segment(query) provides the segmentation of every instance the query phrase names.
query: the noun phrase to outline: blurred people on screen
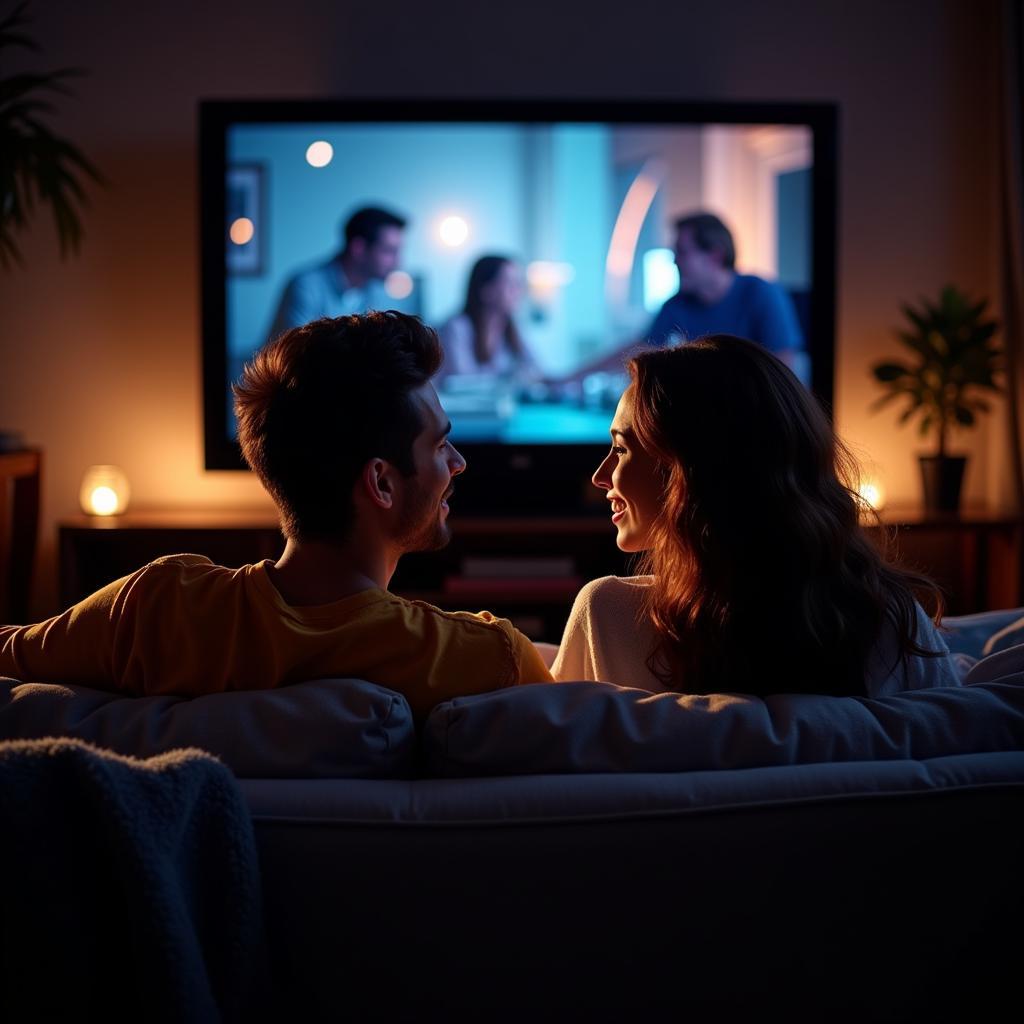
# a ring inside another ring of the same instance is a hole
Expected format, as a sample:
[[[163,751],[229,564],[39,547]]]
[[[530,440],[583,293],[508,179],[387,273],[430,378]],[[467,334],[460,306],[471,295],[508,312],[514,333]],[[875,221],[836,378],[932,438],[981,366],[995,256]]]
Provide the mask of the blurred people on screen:
[[[789,365],[806,384],[806,363],[804,339],[792,300],[779,285],[750,274],[740,274],[735,270],[736,251],[732,233],[719,217],[707,212],[698,211],[678,218],[675,223],[674,257],[679,274],[679,291],[665,302],[649,328],[646,339],[652,346],[663,347],[714,333],[726,333],[748,338],[762,345]]]
[[[327,262],[301,270],[290,278],[283,290],[268,337],[274,339],[286,330],[322,317],[336,317],[380,309],[400,308],[401,304],[385,290],[387,276],[399,269],[406,219],[394,212],[380,207],[362,207],[351,214],[345,223],[343,248]]]

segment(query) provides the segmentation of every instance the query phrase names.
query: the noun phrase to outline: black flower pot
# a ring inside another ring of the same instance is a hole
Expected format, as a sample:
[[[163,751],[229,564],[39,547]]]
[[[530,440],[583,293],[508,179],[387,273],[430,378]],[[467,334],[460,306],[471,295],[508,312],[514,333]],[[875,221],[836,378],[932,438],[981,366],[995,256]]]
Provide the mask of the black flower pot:
[[[966,456],[919,456],[923,487],[925,510],[932,513],[953,513],[958,512],[963,479],[967,460]]]

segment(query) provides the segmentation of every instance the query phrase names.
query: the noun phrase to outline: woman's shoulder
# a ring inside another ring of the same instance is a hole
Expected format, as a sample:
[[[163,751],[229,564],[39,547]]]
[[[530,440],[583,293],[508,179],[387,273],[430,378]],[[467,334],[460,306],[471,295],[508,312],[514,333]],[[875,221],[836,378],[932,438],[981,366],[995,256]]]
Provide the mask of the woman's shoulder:
[[[633,576],[621,577],[612,575],[594,579],[585,584],[578,593],[576,600],[576,608],[585,607],[590,609],[615,608],[627,604],[635,606],[642,602],[653,582],[653,576]]]

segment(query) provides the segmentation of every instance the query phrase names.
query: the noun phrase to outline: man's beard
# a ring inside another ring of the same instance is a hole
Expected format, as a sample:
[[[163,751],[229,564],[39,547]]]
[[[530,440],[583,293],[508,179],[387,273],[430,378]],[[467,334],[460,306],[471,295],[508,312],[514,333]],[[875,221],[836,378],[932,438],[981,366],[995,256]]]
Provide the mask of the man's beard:
[[[398,528],[398,539],[404,551],[411,552],[425,552],[439,550],[445,547],[450,541],[450,531],[446,522],[442,522],[441,517],[440,502],[423,495],[410,496],[408,505],[403,511]]]

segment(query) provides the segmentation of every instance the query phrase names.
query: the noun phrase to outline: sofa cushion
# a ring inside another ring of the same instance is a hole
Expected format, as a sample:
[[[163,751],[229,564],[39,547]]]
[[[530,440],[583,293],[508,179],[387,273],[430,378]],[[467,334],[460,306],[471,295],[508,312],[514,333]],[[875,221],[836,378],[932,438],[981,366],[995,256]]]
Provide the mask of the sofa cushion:
[[[1024,614],[1022,616],[1007,624],[987,640],[982,652],[985,657],[1004,651],[1015,646],[1024,645]]]
[[[965,655],[972,659],[979,659],[1014,645],[1024,643],[1024,608],[986,611],[967,615],[945,617],[941,622],[949,650],[955,655]]]
[[[923,759],[960,754],[1024,749],[1024,671],[966,686],[914,691],[877,699],[778,694],[764,699],[742,694],[690,695],[650,692],[596,682],[540,684],[448,701],[434,709],[426,724],[423,741],[428,769],[436,775],[455,776],[590,772],[672,772],[866,760]]]
[[[0,739],[29,739],[47,736],[74,737],[117,752],[143,758],[181,747],[195,747],[214,753],[240,777],[298,778],[307,777],[396,778],[412,775],[417,751],[411,709],[402,695],[359,679],[324,679],[272,690],[236,691],[189,698],[168,696],[128,697],[78,686],[48,685],[0,678]]]

